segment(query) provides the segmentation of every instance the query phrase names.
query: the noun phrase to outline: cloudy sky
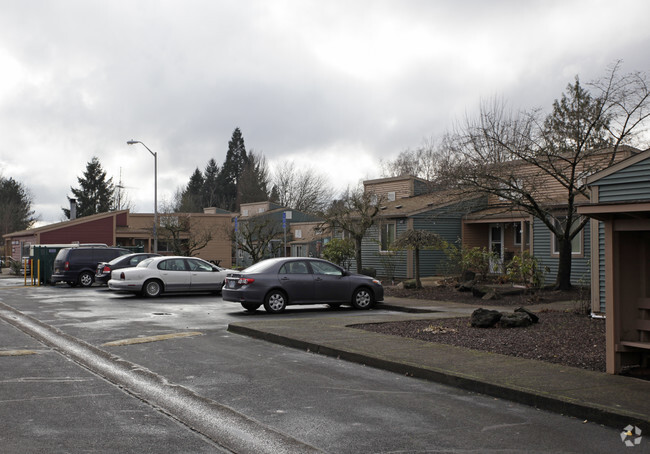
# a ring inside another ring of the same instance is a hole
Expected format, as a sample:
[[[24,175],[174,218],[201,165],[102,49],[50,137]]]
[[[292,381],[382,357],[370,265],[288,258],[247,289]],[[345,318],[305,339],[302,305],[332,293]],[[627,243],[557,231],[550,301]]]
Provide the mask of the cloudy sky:
[[[142,145],[127,146],[127,139],[140,140],[158,154],[158,202],[170,201],[176,189],[185,184],[196,167],[203,169],[210,158],[222,164],[234,127],[241,128],[247,148],[263,154],[271,167],[286,160],[325,173],[336,190],[381,175],[380,163],[443,134],[457,120],[475,111],[481,100],[499,97],[514,107],[548,109],[577,74],[585,83],[605,74],[608,66],[621,58],[624,72],[650,72],[650,3],[646,0],[471,1],[455,0],[232,0],[0,0],[0,175],[18,180],[32,192],[34,210],[42,222],[60,222],[67,198],[93,156],[97,156],[108,175],[125,186],[135,212],[153,212],[153,158]]]

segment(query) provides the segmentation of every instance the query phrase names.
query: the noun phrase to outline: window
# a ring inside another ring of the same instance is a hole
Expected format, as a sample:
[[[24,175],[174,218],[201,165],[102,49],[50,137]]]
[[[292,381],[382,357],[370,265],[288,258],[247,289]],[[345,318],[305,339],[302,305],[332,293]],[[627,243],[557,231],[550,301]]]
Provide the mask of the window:
[[[516,223],[514,227],[514,244],[518,246],[522,245],[522,237],[523,235],[524,244],[529,246],[529,239],[530,221],[524,221],[523,226],[523,232],[522,229],[522,223]]]
[[[304,246],[302,245],[296,245],[295,248],[295,256],[299,257],[303,257],[305,256],[304,251]]]
[[[299,239],[302,238],[302,231],[300,229],[296,229],[298,230],[295,230],[295,238]]]
[[[583,231],[581,231],[572,239],[571,244],[572,255],[582,255]],[[556,236],[553,234],[552,249],[552,254],[557,255],[559,254],[559,242]],[[560,226],[560,220],[555,220],[556,225]],[[578,220],[576,223],[580,221]],[[564,220],[565,218],[561,219]]]
[[[389,251],[392,244],[395,240],[396,236],[396,224],[393,222],[389,223],[381,224],[380,237],[380,251]]]
[[[311,264],[314,274],[330,275],[335,276],[342,276],[342,271],[338,268],[326,262],[313,261]]]
[[[168,260],[162,261],[158,264],[158,268],[162,270],[173,271],[186,271],[185,265],[185,261],[182,259],[170,259]]]
[[[214,270],[213,269],[208,263],[197,260],[187,260],[187,262],[189,266],[191,271],[198,271],[211,272]]]
[[[289,262],[284,264],[280,269],[279,274],[309,274],[309,272],[306,263],[302,261],[295,261]]]
[[[396,199],[396,194],[393,190],[393,192],[388,192],[387,195],[387,200],[390,201],[395,201]]]
[[[249,215],[249,210],[247,209],[243,209],[242,212],[242,216],[246,217],[247,216]]]

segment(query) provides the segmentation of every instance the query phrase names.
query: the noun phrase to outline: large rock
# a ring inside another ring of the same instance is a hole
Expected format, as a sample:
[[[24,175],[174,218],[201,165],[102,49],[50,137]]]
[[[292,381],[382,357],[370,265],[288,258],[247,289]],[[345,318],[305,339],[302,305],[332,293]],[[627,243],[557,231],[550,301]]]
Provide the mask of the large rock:
[[[493,327],[497,324],[503,315],[498,311],[479,308],[473,312],[470,318],[470,322],[472,327],[484,328],[488,328]]]
[[[507,313],[502,315],[499,321],[500,326],[504,328],[510,328],[525,327],[529,326],[533,324],[532,320],[528,314],[524,312],[515,312],[513,313]]]
[[[520,308],[515,309],[515,312],[519,312],[527,314],[531,319],[533,323],[538,323],[539,319],[539,317],[534,313],[523,307],[518,307]]]

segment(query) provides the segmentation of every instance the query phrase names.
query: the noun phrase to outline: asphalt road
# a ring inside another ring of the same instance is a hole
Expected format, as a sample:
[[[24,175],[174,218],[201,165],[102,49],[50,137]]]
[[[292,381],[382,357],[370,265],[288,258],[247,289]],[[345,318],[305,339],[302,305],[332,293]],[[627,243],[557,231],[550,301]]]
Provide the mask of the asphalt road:
[[[621,442],[620,431],[513,403],[232,334],[226,331],[229,322],[274,317],[261,311],[249,316],[236,304],[223,302],[219,296],[206,295],[176,296],[148,299],[113,294],[104,288],[81,289],[64,287],[14,288],[0,287],[0,436],[2,453],[47,452],[328,452],[332,453],[531,452],[545,453],[584,452],[594,453],[633,452]],[[325,306],[291,307],[281,317],[357,317],[364,322],[385,311],[328,310]]]

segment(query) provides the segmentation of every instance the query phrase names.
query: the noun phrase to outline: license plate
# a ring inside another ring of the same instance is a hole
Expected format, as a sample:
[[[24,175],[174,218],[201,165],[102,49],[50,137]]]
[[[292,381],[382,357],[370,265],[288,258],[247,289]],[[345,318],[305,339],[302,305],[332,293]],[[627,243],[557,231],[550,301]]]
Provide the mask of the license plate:
[[[235,288],[236,286],[236,281],[232,280],[231,280],[227,282],[227,287],[230,288]]]

